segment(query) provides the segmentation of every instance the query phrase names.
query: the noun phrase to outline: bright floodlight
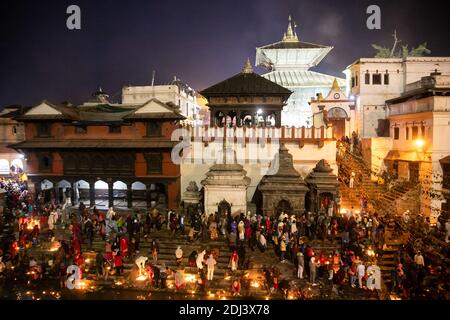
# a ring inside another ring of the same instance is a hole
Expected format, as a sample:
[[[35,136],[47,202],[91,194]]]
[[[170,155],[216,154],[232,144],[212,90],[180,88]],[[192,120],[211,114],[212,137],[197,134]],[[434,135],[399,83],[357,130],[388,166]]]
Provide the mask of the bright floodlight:
[[[257,112],[258,115],[262,114],[262,109],[258,109]]]
[[[415,143],[417,147],[418,148],[422,148],[424,146],[425,142],[424,140],[420,139],[419,139],[415,141]]]

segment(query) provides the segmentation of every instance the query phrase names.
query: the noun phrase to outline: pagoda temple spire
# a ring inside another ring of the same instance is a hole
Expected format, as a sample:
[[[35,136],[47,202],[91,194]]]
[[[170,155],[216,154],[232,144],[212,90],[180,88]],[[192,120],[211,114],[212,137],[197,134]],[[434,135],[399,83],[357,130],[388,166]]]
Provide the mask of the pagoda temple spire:
[[[288,25],[287,32],[285,32],[282,40],[284,42],[298,42],[299,40],[297,35],[295,31],[296,26],[295,21],[293,25],[292,24],[291,17],[289,14],[289,20]]]
[[[253,73],[253,69],[249,58],[247,58],[247,60],[242,70],[242,73]]]

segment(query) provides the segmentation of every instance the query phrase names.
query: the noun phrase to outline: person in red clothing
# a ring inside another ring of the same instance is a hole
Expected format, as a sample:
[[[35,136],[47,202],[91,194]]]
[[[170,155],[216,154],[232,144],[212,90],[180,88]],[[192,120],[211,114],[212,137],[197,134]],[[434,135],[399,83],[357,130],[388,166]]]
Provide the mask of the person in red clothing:
[[[269,236],[271,235],[272,231],[272,223],[269,217],[266,217],[266,221],[265,219],[266,225],[266,230]]]
[[[241,285],[241,284],[238,278],[237,278],[233,281],[232,286],[232,290],[233,296],[240,295]]]
[[[10,255],[12,260],[14,260],[16,256],[19,251],[19,246],[17,240],[15,240],[11,243],[10,248]]]
[[[145,269],[145,270],[147,277],[148,280],[150,285],[153,286],[154,272],[153,267],[151,265],[147,265]]]
[[[110,261],[114,260],[113,259],[112,248],[111,243],[107,242],[105,244],[105,260]]]
[[[78,239],[74,238],[72,241],[72,246],[74,254],[75,255],[81,254],[81,241]]]
[[[252,235],[252,231],[251,224],[248,222],[245,228],[245,239],[250,240]]]
[[[121,251],[124,258],[126,258],[128,256],[129,250],[128,245],[128,241],[126,237],[124,236],[122,236],[120,240],[120,251]]]
[[[306,251],[306,255],[309,259],[314,256],[314,252],[312,247],[309,245],[307,245]]]
[[[121,274],[122,271],[123,273],[123,258],[120,251],[118,251],[116,255],[114,257],[114,266],[116,270],[116,273],[119,277]]]
[[[73,223],[70,227],[72,233],[72,237],[75,239],[78,239],[80,234],[80,228],[78,224],[77,223]]]

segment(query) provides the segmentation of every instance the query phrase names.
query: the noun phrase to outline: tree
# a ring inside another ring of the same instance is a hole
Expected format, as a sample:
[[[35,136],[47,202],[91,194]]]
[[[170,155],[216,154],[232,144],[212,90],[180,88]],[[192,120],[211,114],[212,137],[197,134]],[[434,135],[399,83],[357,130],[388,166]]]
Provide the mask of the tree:
[[[397,38],[396,32],[395,30],[393,35],[394,43],[391,49],[376,44],[372,44],[372,46],[376,51],[374,58],[396,58],[417,57],[421,57],[432,53],[427,47],[427,43],[420,44],[417,48],[412,48],[409,52],[408,45],[402,45],[397,51],[397,45],[402,41]]]

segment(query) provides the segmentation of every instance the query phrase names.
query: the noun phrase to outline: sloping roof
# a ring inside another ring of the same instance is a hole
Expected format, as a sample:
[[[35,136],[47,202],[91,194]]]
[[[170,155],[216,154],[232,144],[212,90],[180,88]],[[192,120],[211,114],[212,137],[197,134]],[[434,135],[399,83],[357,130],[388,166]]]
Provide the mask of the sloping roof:
[[[77,110],[75,108],[61,105],[54,104],[44,99],[39,105],[32,107],[24,113],[15,118],[15,120],[22,121],[33,120],[46,119],[50,120],[55,119],[63,119],[72,120],[78,118]],[[45,110],[42,114],[38,112],[39,108]],[[51,110],[51,112],[48,111]]]
[[[102,139],[66,140],[41,140],[36,139],[30,140],[8,146],[15,149],[62,149],[85,148],[98,148],[102,149],[115,148],[128,148],[132,149],[149,148],[171,148],[177,144],[177,141],[173,141],[163,140],[159,141],[142,139],[138,140],[120,139],[111,140],[109,139]]]
[[[259,48],[266,49],[300,49],[319,48],[326,48],[329,46],[315,44],[313,43],[299,41],[293,42],[280,41],[278,42],[267,45],[259,47]]]
[[[71,106],[58,105],[45,101],[27,111],[25,114],[17,116],[15,119],[19,121],[48,120],[62,120],[86,122],[121,122],[126,119],[186,119],[179,112],[169,105],[162,102],[156,99],[152,99],[139,106],[133,105],[112,104],[107,102],[95,103],[88,103],[77,107]],[[158,108],[155,111],[155,104]],[[147,112],[140,112],[144,109]],[[150,107],[153,103],[153,108]]]
[[[242,72],[232,77],[227,79],[199,92],[205,97],[227,95],[264,95],[268,94],[275,95],[283,95],[288,96],[293,92],[253,72],[246,73]]]
[[[0,118],[14,118],[20,116],[26,112],[31,109],[31,107],[25,106],[17,106],[15,107],[11,106],[6,106],[8,107],[3,107],[3,110],[0,106]]]
[[[330,87],[336,77],[338,83],[341,88],[346,86],[345,79],[332,76],[308,70],[277,70],[264,74],[261,76],[267,79],[285,87],[313,86],[321,86]]]
[[[131,119],[177,119],[182,120],[186,119],[176,108],[177,106],[173,104],[164,103],[159,100],[155,98],[153,98],[146,102],[142,105],[136,108],[129,114],[124,118]]]

